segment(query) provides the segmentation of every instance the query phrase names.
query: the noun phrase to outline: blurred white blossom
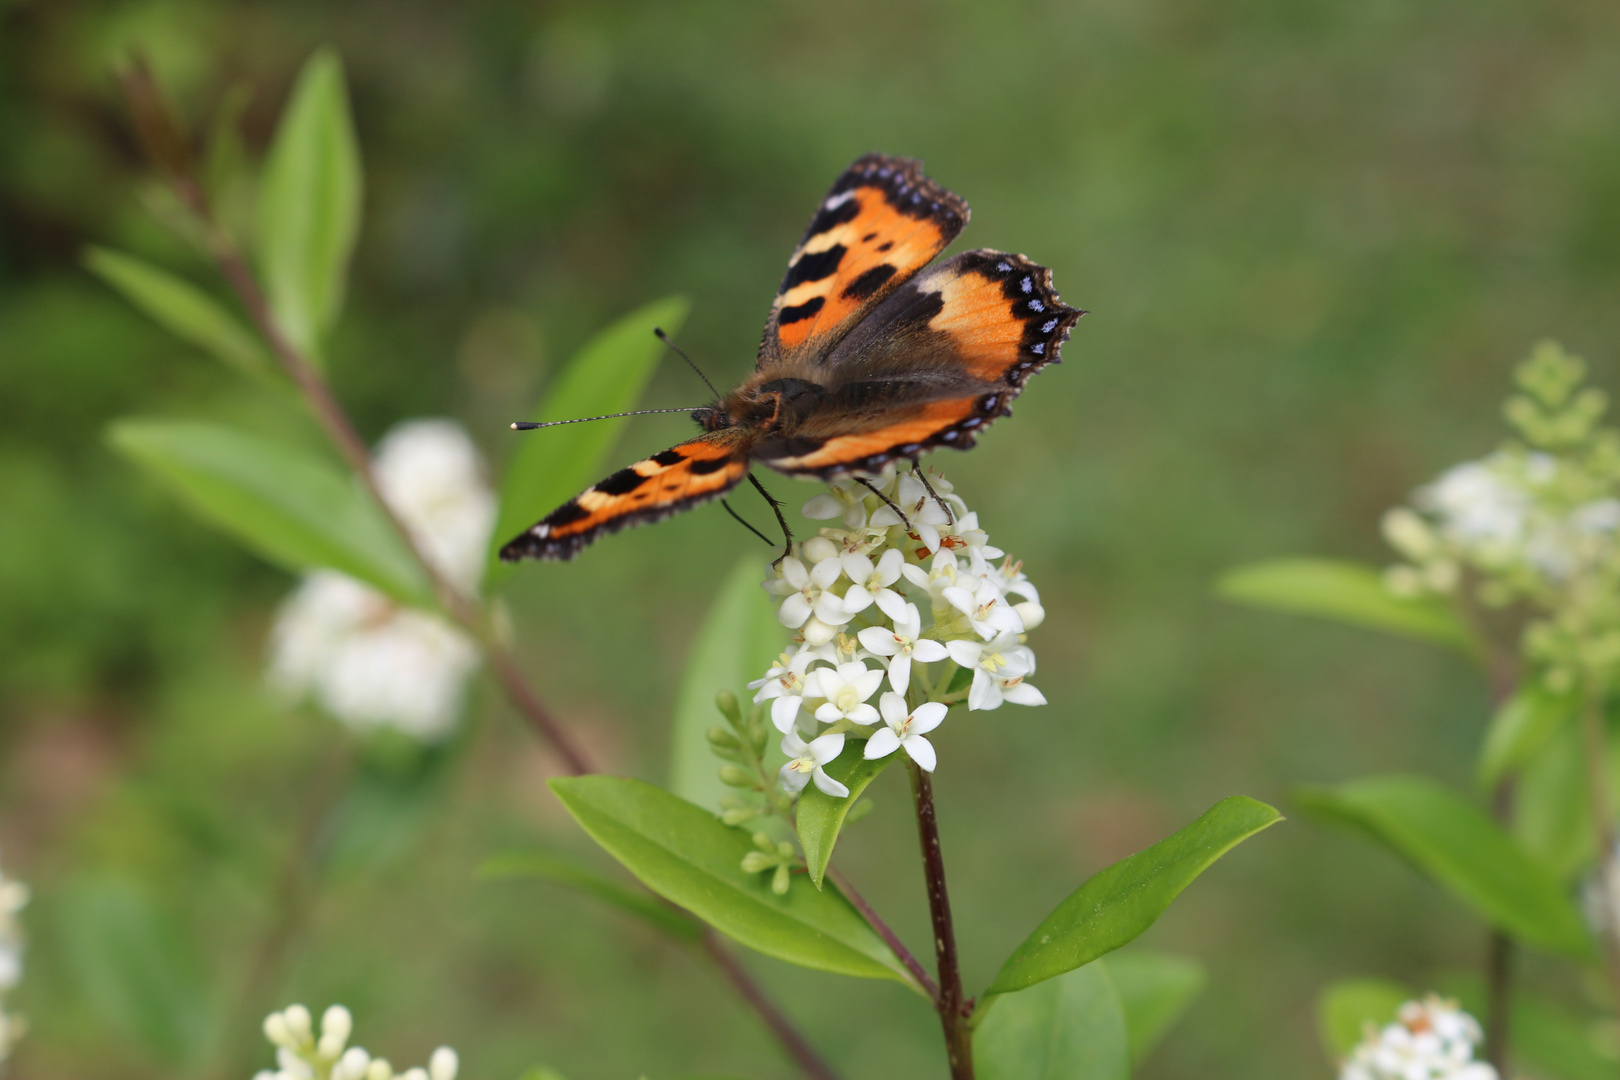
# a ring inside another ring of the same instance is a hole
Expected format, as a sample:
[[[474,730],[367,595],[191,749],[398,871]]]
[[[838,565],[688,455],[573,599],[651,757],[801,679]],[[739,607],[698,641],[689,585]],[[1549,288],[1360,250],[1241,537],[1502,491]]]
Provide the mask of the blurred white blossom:
[[[397,1073],[385,1058],[373,1058],[364,1048],[347,1046],[353,1024],[349,1010],[340,1005],[332,1005],[323,1013],[319,1035],[314,1031],[311,1014],[303,1005],[294,1004],[267,1017],[263,1025],[264,1034],[276,1048],[277,1068],[258,1072],[253,1080],[420,1080],[455,1080],[459,1067],[458,1055],[451,1047],[441,1046],[433,1052],[426,1067],[416,1066]]]
[[[752,684],[756,703],[771,702],[771,716],[791,760],[780,772],[784,789],[797,793],[813,778],[820,789],[834,795],[843,789],[823,769],[846,739],[868,740],[862,754],[877,759],[902,748],[921,767],[933,771],[936,751],[924,734],[940,726],[950,704],[965,703],[970,711],[988,711],[1005,704],[1040,705],[1046,700],[1027,680],[1035,671],[1035,654],[1025,643],[1026,632],[1045,618],[1036,590],[1018,564],[992,545],[977,519],[943,477],[889,468],[870,478],[874,492],[851,479],[836,481],[804,506],[805,517],[834,523],[796,546],[763,584],[766,591],[781,598],[778,621],[798,634],[773,667]]]
[[[280,609],[271,636],[270,682],[291,697],[310,696],[342,722],[360,730],[389,726],[425,741],[440,739],[451,731],[459,714],[466,681],[480,661],[473,639],[436,614],[406,607],[369,586],[334,570],[311,571]],[[375,465],[380,488],[425,555],[458,587],[472,593],[479,585],[495,514],[495,499],[484,480],[476,449],[458,426],[446,420],[420,420],[397,425],[379,444]]]
[[[6,877],[0,872],[0,1066],[7,1060],[16,1041],[23,1034],[25,1026],[21,1018],[10,1013],[5,1006],[5,996],[20,980],[23,968],[23,942],[18,913],[28,903],[29,891],[26,885]]]
[[[1341,1068],[1339,1080],[1497,1080],[1497,1071],[1487,1063],[1473,1060],[1476,1048],[1484,1039],[1476,1019],[1459,1009],[1456,1002],[1430,995],[1420,1000],[1409,1001],[1400,1006],[1395,1022],[1378,1029],[1369,1023],[1364,1039],[1353,1049]]]

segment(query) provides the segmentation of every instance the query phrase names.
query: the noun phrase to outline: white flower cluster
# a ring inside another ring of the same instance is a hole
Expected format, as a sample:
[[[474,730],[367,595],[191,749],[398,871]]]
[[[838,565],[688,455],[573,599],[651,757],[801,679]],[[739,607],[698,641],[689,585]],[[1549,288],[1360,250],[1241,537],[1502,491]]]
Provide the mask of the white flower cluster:
[[[784,789],[797,793],[811,780],[828,795],[845,798],[849,790],[823,768],[841,754],[847,734],[866,740],[864,757],[875,760],[902,748],[921,767],[932,772],[937,756],[926,735],[943,721],[948,705],[965,700],[970,711],[1046,703],[1043,695],[1027,681],[1037,666],[1024,634],[1045,619],[1037,591],[1016,563],[994,546],[948,482],[931,472],[932,480],[890,466],[864,486],[854,479],[836,481],[802,508],[806,518],[838,521],[802,543],[776,566],[763,587],[781,599],[778,621],[797,632],[793,643],[764,677],[749,684],[757,703],[768,701],[788,762],[779,773]],[[954,675],[963,668],[973,673],[970,686],[953,691]],[[931,664],[950,663],[936,678]]]
[[[3,997],[20,982],[22,971],[23,943],[21,929],[17,914],[28,903],[29,891],[26,885],[7,878],[0,872],[0,1064],[7,1060],[16,1041],[24,1032],[23,1021],[6,1010]]]
[[[1561,474],[1566,467],[1556,456],[1540,451],[1498,451],[1483,459],[1456,466],[1413,494],[1413,508],[1400,507],[1387,512],[1383,524],[1386,537],[1412,564],[1391,569],[1388,583],[1398,592],[1409,595],[1421,592],[1448,593],[1456,589],[1465,566],[1487,574],[1511,574],[1556,585],[1580,574],[1610,554],[1620,531],[1620,497],[1569,498],[1570,478]]]
[[[1397,1021],[1377,1030],[1369,1023],[1367,1033],[1342,1066],[1339,1080],[1497,1080],[1497,1072],[1491,1065],[1473,1060],[1475,1049],[1484,1039],[1476,1019],[1459,1009],[1456,1002],[1432,995],[1404,1003],[1397,1012]]]
[[[361,1047],[347,1047],[353,1024],[349,1010],[340,1005],[332,1005],[323,1013],[319,1037],[314,1034],[310,1011],[302,1005],[294,1004],[267,1017],[263,1026],[264,1034],[276,1048],[278,1069],[258,1072],[253,1080],[429,1080],[455,1080],[459,1067],[458,1055],[451,1047],[441,1046],[432,1053],[427,1067],[413,1067],[397,1074],[386,1059],[373,1057]]]
[[[479,651],[467,635],[438,615],[405,607],[367,585],[333,570],[308,573],[298,590],[282,605],[272,633],[270,681],[292,697],[310,695],[341,721],[358,730],[391,726],[425,742],[442,738],[454,727],[467,678],[478,665]],[[380,442],[375,459],[376,476],[385,498],[410,531],[416,543],[450,581],[471,594],[480,584],[497,503],[485,480],[477,450],[460,426],[448,420],[419,420],[398,425]]]

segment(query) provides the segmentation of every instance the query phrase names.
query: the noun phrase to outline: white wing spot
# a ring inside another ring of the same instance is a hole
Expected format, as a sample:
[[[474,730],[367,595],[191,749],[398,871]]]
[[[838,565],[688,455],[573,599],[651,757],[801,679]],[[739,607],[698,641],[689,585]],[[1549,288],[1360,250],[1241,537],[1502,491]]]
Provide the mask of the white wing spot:
[[[1026,276],[1021,282],[1020,286],[1023,292],[1027,294],[1032,291],[1032,279]]]
[[[1037,355],[1044,355],[1044,343],[1038,343],[1030,346],[1030,351]]]
[[[1038,300],[1029,300],[1029,306],[1031,310],[1038,313],[1044,310],[1044,305]]]
[[[1011,272],[1012,268],[1010,264],[1004,261],[997,264],[997,270],[1004,273]]]
[[[1046,322],[1042,327],[1042,333],[1050,333],[1058,324],[1059,320],[1054,318]]]
[[[855,190],[849,190],[827,199],[824,203],[824,210],[834,210],[841,206],[855,196]]]

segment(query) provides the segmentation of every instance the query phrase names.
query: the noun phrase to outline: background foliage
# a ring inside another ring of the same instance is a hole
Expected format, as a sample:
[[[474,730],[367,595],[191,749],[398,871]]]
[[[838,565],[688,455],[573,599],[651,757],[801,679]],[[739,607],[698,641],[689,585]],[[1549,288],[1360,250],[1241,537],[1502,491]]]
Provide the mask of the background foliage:
[[[34,1026],[16,1064],[26,1075],[153,1076],[206,1069],[282,886],[275,875],[307,804],[347,751],[330,719],[278,710],[261,691],[264,629],[291,580],[185,516],[102,441],[105,422],[121,414],[211,416],[314,443],[236,378],[147,322],[81,266],[90,242],[197,271],[195,255],[151,223],[152,197],[108,75],[123,49],[138,43],[200,127],[236,115],[246,158],[260,160],[294,72],[324,42],[343,52],[365,160],[364,223],[344,318],[325,361],[369,439],[401,416],[456,414],[498,463],[517,445],[508,431],[563,359],[614,317],[676,291],[693,301],[682,341],[721,383],[747,371],[774,284],[816,198],[847,161],[870,148],[917,156],[975,207],[965,243],[1019,249],[1052,266],[1065,299],[1089,310],[1066,353],[974,454],[939,460],[1002,542],[1037,571],[1049,616],[1039,636],[1046,709],[956,723],[938,784],[961,924],[992,930],[962,943],[974,984],[1081,878],[1169,832],[1235,791],[1286,806],[1293,785],[1450,765],[1463,788],[1488,703],[1462,659],[1222,605],[1208,584],[1226,566],[1297,550],[1383,562],[1376,515],[1441,468],[1496,443],[1507,370],[1537,337],[1556,335],[1609,385],[1620,331],[1620,148],[1613,131],[1620,11],[1588,3],[1125,2],[893,5],[73,2],[0,7],[0,845],[8,870],[36,885],[28,978],[16,1000]],[[776,1052],[714,977],[651,933],[555,887],[474,878],[488,854],[535,838],[594,857],[546,789],[549,760],[488,691],[458,744],[432,755],[371,753],[328,847],[332,873],[279,984],[241,1007],[245,1025],[291,997],[354,1007],[364,1042],[413,1061],[441,1040],[462,1049],[465,1076],[507,1077],[540,1060],[575,1076],[752,1074]],[[1289,1077],[1325,1072],[1310,1003],[1324,981],[1475,965],[1483,942],[1445,897],[1364,844],[1295,820],[1213,871],[1147,940],[1204,960],[1214,985],[1141,1075]],[[753,540],[715,508],[612,539],[573,565],[524,567],[507,589],[523,648],[543,691],[619,773],[660,778],[678,677],[709,602]],[[859,1077],[937,1069],[935,1021],[908,994],[755,964],[835,1061]],[[920,882],[879,872],[914,863],[899,775],[875,783],[876,814],[846,836],[841,861],[909,941],[927,941]],[[626,456],[668,445],[688,429],[678,417],[646,417],[623,438]],[[697,404],[701,389],[682,365],[666,363],[645,404]]]

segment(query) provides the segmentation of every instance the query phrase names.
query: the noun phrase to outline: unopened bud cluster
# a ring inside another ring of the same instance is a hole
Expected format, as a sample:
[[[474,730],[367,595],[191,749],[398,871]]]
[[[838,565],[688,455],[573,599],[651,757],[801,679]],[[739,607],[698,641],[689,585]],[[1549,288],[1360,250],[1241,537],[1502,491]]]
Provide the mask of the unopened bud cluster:
[[[806,518],[838,521],[800,544],[774,567],[763,587],[781,599],[778,620],[795,633],[792,644],[763,678],[751,683],[757,704],[768,703],[788,761],[778,772],[782,788],[796,794],[811,782],[828,796],[847,797],[848,789],[824,768],[843,754],[846,738],[864,741],[863,756],[874,760],[903,749],[922,769],[934,770],[936,750],[925,736],[943,721],[948,705],[963,701],[971,711],[1045,703],[1045,698],[1028,680],[1037,664],[1024,636],[1045,618],[1037,592],[1018,564],[990,544],[976,517],[940,475],[889,468],[874,477],[838,480],[802,508]]]
[[[319,1034],[314,1031],[311,1013],[304,1005],[294,1004],[267,1017],[263,1026],[264,1034],[276,1048],[278,1069],[259,1071],[254,1080],[455,1080],[459,1067],[456,1051],[446,1046],[437,1047],[425,1068],[418,1066],[397,1073],[386,1059],[372,1056],[361,1047],[347,1045],[353,1027],[351,1013],[341,1005],[330,1006],[322,1016]]]
[[[1395,1022],[1378,1028],[1369,1023],[1362,1041],[1354,1048],[1341,1069],[1339,1080],[1497,1080],[1497,1071],[1489,1064],[1474,1060],[1476,1048],[1484,1041],[1480,1025],[1454,1002],[1431,994],[1420,1000],[1409,1001],[1400,1006]]]
[[[1542,344],[1514,373],[1519,392],[1508,401],[1505,412],[1519,436],[1484,458],[1457,466],[1414,494],[1410,505],[1388,511],[1383,522],[1386,537],[1406,561],[1387,570],[1386,583],[1396,594],[1458,596],[1466,589],[1479,604],[1495,609],[1522,602],[1533,615],[1524,633],[1524,650],[1555,690],[1567,690],[1584,681],[1608,682],[1620,669],[1620,432],[1600,424],[1608,402],[1600,390],[1583,386],[1585,364],[1553,344]]]

